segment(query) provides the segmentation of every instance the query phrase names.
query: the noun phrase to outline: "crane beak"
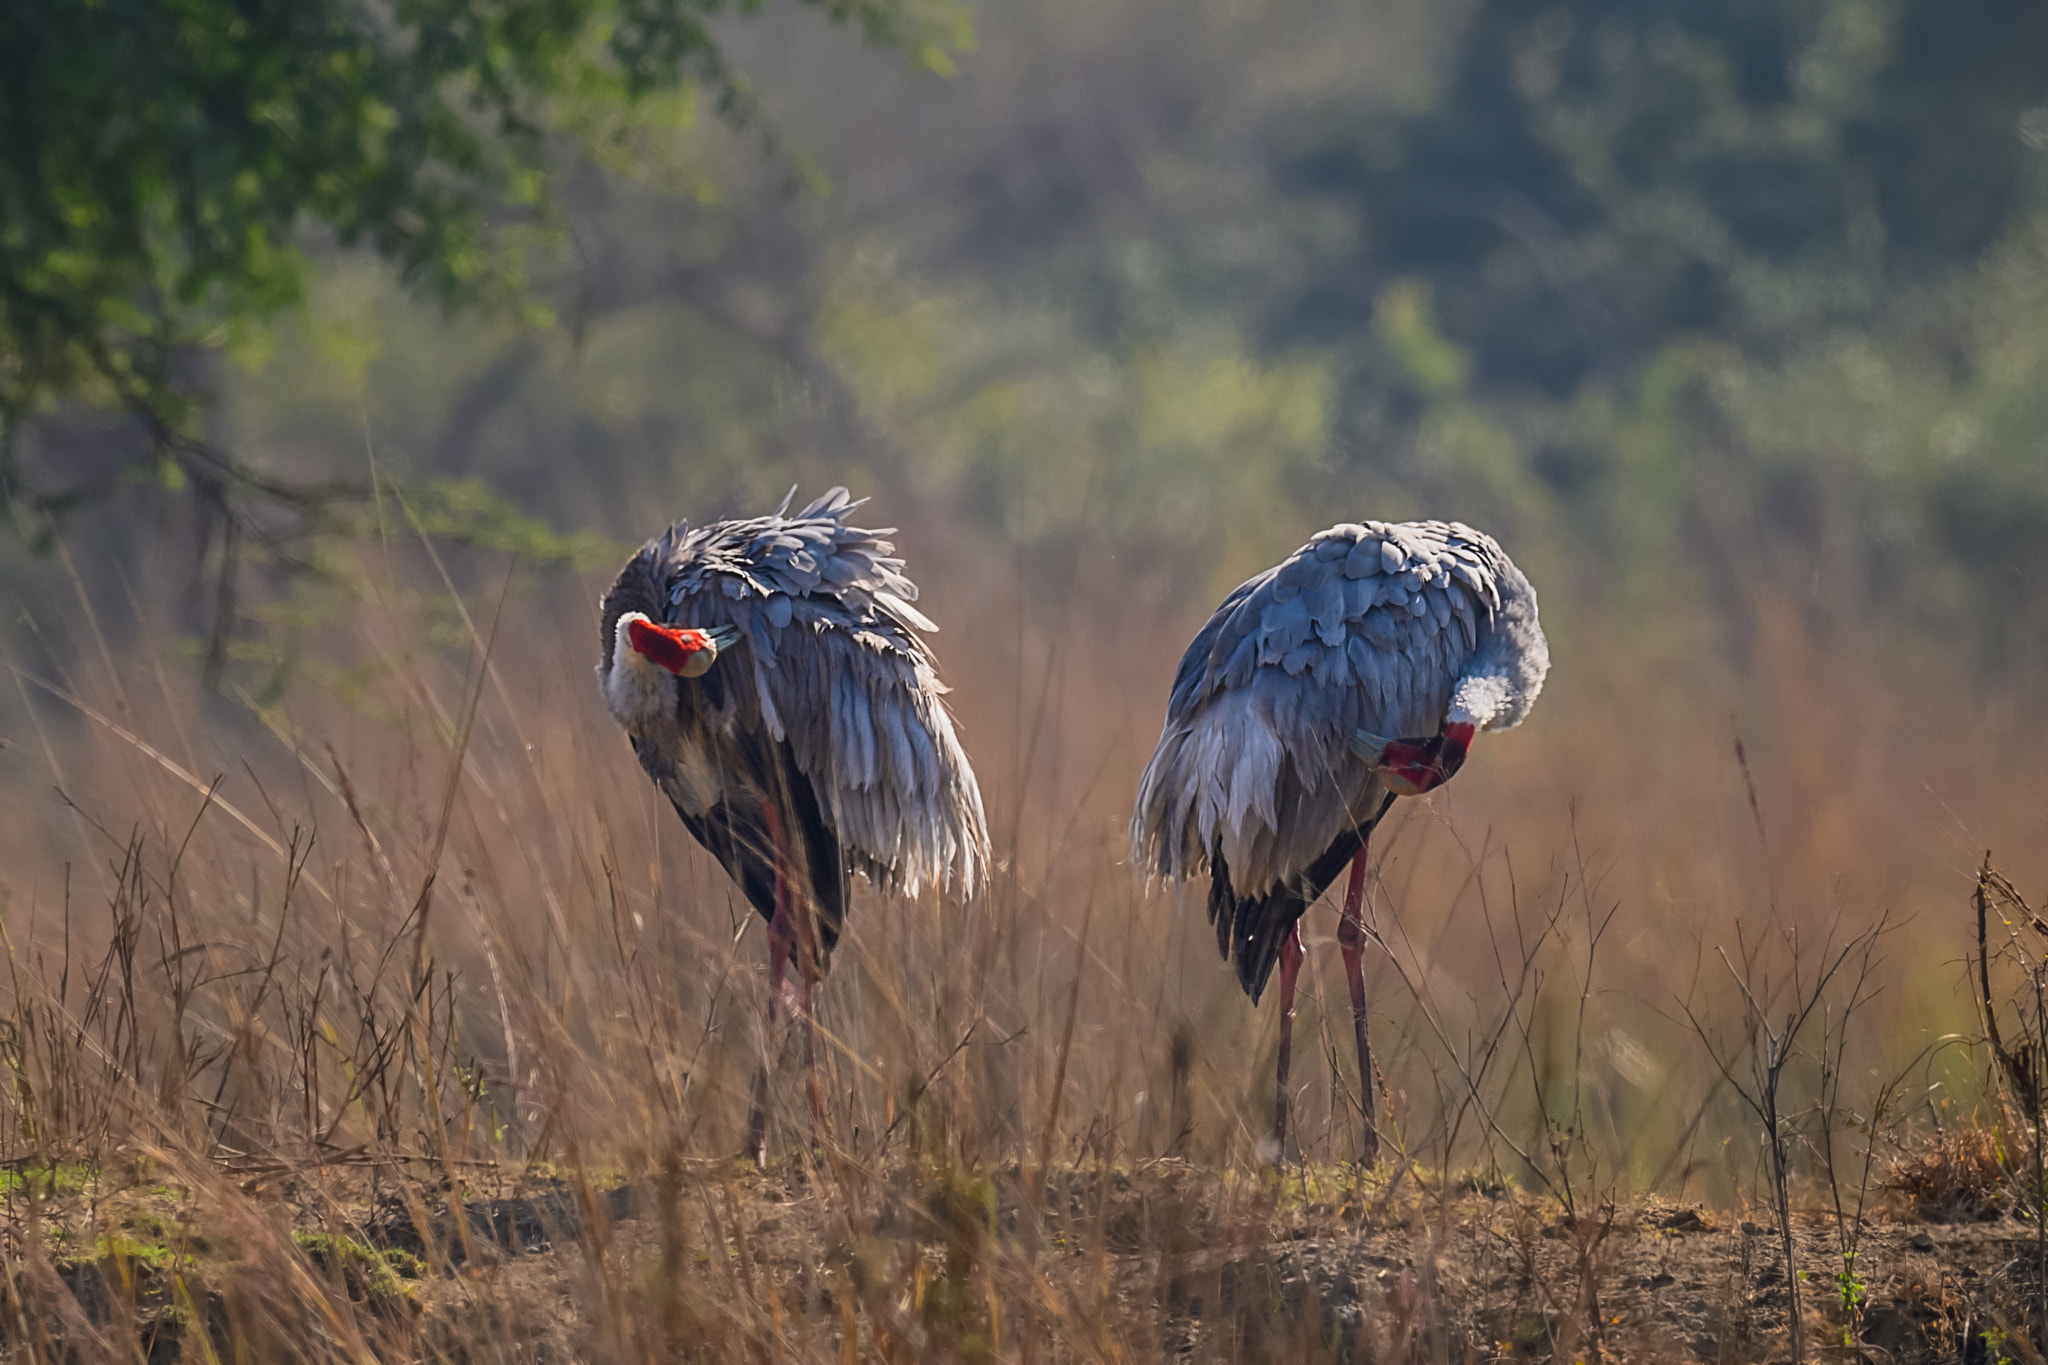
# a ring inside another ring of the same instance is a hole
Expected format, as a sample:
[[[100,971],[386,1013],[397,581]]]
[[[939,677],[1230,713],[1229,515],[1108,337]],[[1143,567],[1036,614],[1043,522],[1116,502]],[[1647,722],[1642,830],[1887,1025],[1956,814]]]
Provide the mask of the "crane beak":
[[[721,652],[739,640],[739,633],[736,628],[729,626],[718,626],[704,629],[682,631],[683,635],[694,638],[696,645],[681,668],[676,670],[679,676],[694,679],[707,674]]]
[[[1389,740],[1361,729],[1356,731],[1349,744],[1352,753],[1375,767],[1380,763]]]

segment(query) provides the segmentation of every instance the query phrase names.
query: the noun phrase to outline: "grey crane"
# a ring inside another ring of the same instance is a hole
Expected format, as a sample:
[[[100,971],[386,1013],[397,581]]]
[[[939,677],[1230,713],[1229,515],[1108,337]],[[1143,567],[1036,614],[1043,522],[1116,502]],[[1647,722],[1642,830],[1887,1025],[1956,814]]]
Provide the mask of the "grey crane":
[[[814,1128],[819,1120],[814,1041],[814,991],[843,927],[851,872],[908,895],[931,883],[968,895],[985,879],[991,855],[979,788],[946,706],[934,656],[920,634],[937,628],[911,604],[919,595],[882,531],[848,526],[846,518],[860,504],[835,487],[792,517],[787,514],[795,489],[771,516],[674,527],[650,541],[627,563],[602,601],[600,682],[610,712],[626,731],[642,766],[693,835],[724,867],[768,925],[770,1039],[776,1035],[778,1005],[793,1009],[803,1029],[806,1080]],[[765,1160],[768,1065],[765,1057],[755,1081],[748,1137],[750,1154]],[[796,996],[789,1000],[784,971],[796,966]]]
[[[1476,732],[1509,729],[1525,718],[1550,663],[1532,586],[1493,539],[1460,523],[1427,522],[1339,524],[1230,593],[1190,645],[1177,671],[1162,735],[1141,782],[1130,831],[1133,866],[1170,881],[1209,874],[1208,910],[1221,952],[1255,1005],[1277,964],[1282,1002],[1274,1132],[1285,1158],[1294,988],[1303,953],[1298,922],[1348,864],[1349,880],[1338,931],[1349,983],[1359,1063],[1365,1163],[1376,1162],[1379,1144],[1362,967],[1366,931],[1361,914],[1369,836],[1397,796],[1428,792],[1458,771]]]

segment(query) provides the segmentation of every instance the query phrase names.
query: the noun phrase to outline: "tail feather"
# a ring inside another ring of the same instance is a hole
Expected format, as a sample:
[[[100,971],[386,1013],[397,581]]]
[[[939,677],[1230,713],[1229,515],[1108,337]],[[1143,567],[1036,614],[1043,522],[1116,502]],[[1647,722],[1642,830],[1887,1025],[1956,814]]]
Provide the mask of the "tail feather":
[[[1219,953],[1233,964],[1241,988],[1256,1005],[1288,939],[1299,920],[1346,868],[1392,801],[1390,793],[1370,820],[1350,826],[1302,873],[1258,895],[1241,895],[1232,886],[1220,839],[1211,851],[1209,917],[1216,930]]]

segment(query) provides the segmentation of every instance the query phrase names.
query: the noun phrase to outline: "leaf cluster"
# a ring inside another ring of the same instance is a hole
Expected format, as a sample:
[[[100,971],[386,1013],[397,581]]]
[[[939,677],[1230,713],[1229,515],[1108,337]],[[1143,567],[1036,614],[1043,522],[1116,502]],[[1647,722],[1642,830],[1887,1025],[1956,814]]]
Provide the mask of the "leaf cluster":
[[[564,141],[618,138],[637,116],[686,121],[701,90],[728,121],[747,122],[752,105],[710,25],[723,12],[757,10],[763,0],[156,0],[37,0],[0,8],[0,423],[72,396],[151,413],[167,432],[192,433],[194,388],[177,369],[185,349],[256,341],[262,321],[303,300],[311,241],[366,249],[393,263],[412,288],[445,305],[522,299],[522,256],[550,221],[550,178]],[[948,14],[896,0],[812,0],[833,21],[858,26],[870,40],[902,46],[933,43]]]

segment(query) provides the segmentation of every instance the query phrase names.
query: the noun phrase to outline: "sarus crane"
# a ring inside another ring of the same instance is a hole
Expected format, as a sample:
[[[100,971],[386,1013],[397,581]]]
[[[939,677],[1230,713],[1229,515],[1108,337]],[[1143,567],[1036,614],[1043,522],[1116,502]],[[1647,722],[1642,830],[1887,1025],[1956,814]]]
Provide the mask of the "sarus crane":
[[[778,1030],[778,1007],[792,1008],[803,1030],[806,1082],[814,1130],[820,1119],[814,1041],[814,993],[844,924],[851,873],[911,896],[932,883],[966,896],[979,886],[989,869],[989,843],[979,788],[948,712],[934,657],[921,635],[937,628],[911,604],[919,596],[885,534],[846,524],[858,503],[836,487],[791,517],[794,488],[774,515],[690,527],[684,521],[647,543],[626,565],[602,601],[600,681],[610,712],[626,731],[642,766],[693,835],[723,866],[767,924],[769,1054]],[[757,1072],[748,1129],[749,1153],[766,1160],[768,1064]],[[784,972],[793,965],[797,982],[791,999]]]
[[[1361,911],[1370,834],[1397,796],[1427,793],[1460,770],[1476,732],[1509,729],[1525,718],[1550,663],[1532,586],[1493,539],[1461,523],[1427,522],[1339,524],[1231,592],[1188,647],[1176,675],[1161,738],[1142,779],[1131,828],[1133,866],[1169,881],[1209,874],[1208,910],[1220,950],[1255,1005],[1277,964],[1281,1007],[1275,1129],[1281,1160],[1286,1152],[1292,1014],[1302,950],[1299,921],[1347,865],[1350,874],[1338,929],[1350,992],[1359,1064],[1365,1163],[1376,1162],[1379,1145],[1362,963],[1367,934]]]

